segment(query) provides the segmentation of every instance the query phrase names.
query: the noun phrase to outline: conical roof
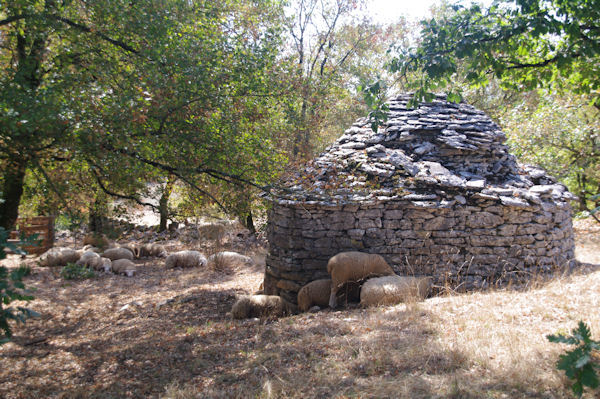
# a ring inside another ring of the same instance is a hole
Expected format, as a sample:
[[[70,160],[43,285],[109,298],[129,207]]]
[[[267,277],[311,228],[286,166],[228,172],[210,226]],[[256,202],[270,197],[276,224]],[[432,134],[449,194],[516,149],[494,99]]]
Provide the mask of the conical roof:
[[[367,118],[360,118],[338,139],[321,154],[284,183],[285,188],[275,194],[279,201],[290,201],[338,203],[369,200],[462,201],[466,198],[497,199],[508,205],[527,206],[540,203],[540,197],[568,200],[574,198],[565,188],[539,168],[519,164],[505,144],[505,134],[484,112],[464,103],[457,104],[446,101],[444,95],[439,95],[431,102],[421,104],[416,110],[407,107],[412,94],[403,94],[389,101],[388,121],[374,133]]]

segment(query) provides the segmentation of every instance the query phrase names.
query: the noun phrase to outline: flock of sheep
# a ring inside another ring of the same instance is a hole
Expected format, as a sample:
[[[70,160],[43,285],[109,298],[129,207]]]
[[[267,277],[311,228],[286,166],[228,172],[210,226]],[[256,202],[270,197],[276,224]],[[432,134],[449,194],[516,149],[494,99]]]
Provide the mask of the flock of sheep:
[[[350,283],[362,283],[360,290],[360,306],[370,306],[395,304],[412,299],[426,298],[431,289],[431,279],[427,277],[419,277],[397,276],[381,255],[358,252],[342,252],[332,257],[328,262],[327,270],[332,278],[316,280],[308,283],[299,290],[297,298],[298,306],[288,303],[278,296],[260,294],[256,295],[242,296],[234,304],[231,312],[233,317],[239,319],[253,317],[275,317],[300,311],[304,312],[314,308],[315,310],[324,307],[336,308],[340,289]]]
[[[134,275],[137,270],[133,259],[152,257],[165,258],[165,268],[187,268],[209,266],[216,269],[219,263],[231,266],[251,265],[253,261],[250,257],[234,252],[220,252],[212,255],[207,258],[200,252],[191,250],[180,251],[169,254],[162,245],[154,243],[148,244],[129,244],[118,247],[112,246],[103,251],[99,248],[87,243],[83,248],[79,250],[63,247],[52,248],[40,256],[38,264],[44,267],[64,266],[70,263],[108,273],[122,274],[130,277]]]
[[[331,278],[312,281],[301,288],[297,296],[297,306],[284,300],[279,296],[265,295],[260,291],[254,295],[240,295],[231,310],[232,317],[238,319],[254,317],[276,317],[298,312],[321,309],[323,307],[337,308],[338,298],[344,297],[341,288],[351,286],[360,287],[360,306],[368,306],[394,304],[413,298],[423,298],[429,294],[431,287],[431,279],[426,277],[421,278],[417,277],[397,276],[381,255],[358,252],[342,252],[332,257],[328,262],[327,270]],[[80,250],[62,247],[53,248],[39,257],[38,265],[49,267],[66,265],[70,263],[108,273],[122,274],[131,277],[136,273],[135,259],[151,257],[165,258],[165,268],[187,268],[208,266],[215,270],[224,265],[230,267],[251,266],[254,262],[252,258],[233,252],[222,252],[206,257],[198,251],[188,250],[170,253],[160,244],[128,244],[117,247],[113,244],[107,244],[108,248],[103,251],[84,240],[85,246]]]

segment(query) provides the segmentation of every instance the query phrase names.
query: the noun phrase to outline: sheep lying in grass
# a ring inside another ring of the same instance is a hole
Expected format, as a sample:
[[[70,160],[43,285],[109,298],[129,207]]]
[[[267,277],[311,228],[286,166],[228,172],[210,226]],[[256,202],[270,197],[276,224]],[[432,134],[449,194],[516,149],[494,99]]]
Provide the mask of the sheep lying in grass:
[[[38,262],[40,266],[48,267],[61,266],[67,265],[69,263],[74,263],[78,261],[81,255],[81,253],[75,250],[69,248],[61,247],[56,247],[50,249],[41,255]]]
[[[211,269],[217,270],[226,267],[234,267],[251,266],[254,262],[252,258],[240,254],[235,252],[224,251],[212,255],[208,257],[207,262],[207,266]]]
[[[389,305],[412,300],[421,300],[429,294],[431,287],[431,278],[427,277],[413,277],[393,275],[369,279],[362,285],[360,296],[360,304],[363,306]]]
[[[358,252],[342,252],[332,257],[329,261],[326,269],[331,276],[332,281],[329,302],[329,306],[334,309],[337,305],[337,294],[338,290],[344,283],[361,281],[371,277],[393,275],[394,272],[381,255]]]
[[[137,256],[140,257],[167,257],[167,252],[163,246],[159,244],[153,243],[150,243],[139,246]]]
[[[92,259],[96,258],[100,258],[100,255],[92,251],[87,251],[85,252],[84,252],[76,263],[76,265],[89,267],[89,263]]]
[[[88,252],[89,251],[98,253],[101,252],[100,248],[94,246],[87,244],[89,245],[85,245],[82,249],[84,252]]]
[[[166,258],[165,265],[166,268],[174,268],[176,267],[187,268],[205,266],[207,262],[206,257],[199,252],[195,251],[187,250],[189,251],[181,251],[171,254]]]
[[[317,306],[324,307],[328,305],[331,291],[331,279],[319,279],[311,282],[303,286],[298,293],[297,298],[298,307],[300,311],[304,312],[308,310],[313,306]]]
[[[279,317],[289,313],[288,307],[281,297],[270,295],[243,295],[245,296],[240,296],[233,306],[231,312],[233,319],[240,319],[256,317],[262,318],[271,317]]]
[[[120,259],[112,261],[111,267],[112,271],[116,274],[124,274],[128,276],[128,277],[132,277],[135,273],[137,269],[135,265],[131,260],[125,259]]]
[[[96,257],[90,259],[87,266],[95,270],[99,271],[103,271],[107,273],[111,271],[112,267],[112,263],[110,259],[102,257]]]
[[[118,248],[111,248],[106,250],[102,255],[104,257],[108,258],[112,261],[118,260],[121,259],[126,259],[131,261],[134,259],[134,255],[131,250],[127,248],[120,247]]]

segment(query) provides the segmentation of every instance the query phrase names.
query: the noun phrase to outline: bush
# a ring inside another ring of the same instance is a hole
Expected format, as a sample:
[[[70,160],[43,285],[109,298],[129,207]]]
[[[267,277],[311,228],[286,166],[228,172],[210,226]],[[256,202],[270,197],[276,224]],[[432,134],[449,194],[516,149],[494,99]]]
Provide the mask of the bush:
[[[565,371],[566,376],[570,379],[575,381],[572,387],[573,392],[579,397],[581,397],[585,386],[595,389],[599,386],[599,381],[595,370],[599,364],[595,364],[593,358],[594,352],[600,351],[600,342],[591,339],[591,333],[589,327],[582,321],[580,321],[577,328],[572,330],[572,335],[568,336],[563,334],[549,335],[547,337],[550,342],[559,343],[563,343],[571,345],[576,345],[576,348],[567,352],[559,357],[557,364],[557,369]]]
[[[22,281],[22,278],[30,274],[31,270],[28,266],[22,266],[10,272],[6,267],[0,266],[0,345],[10,341],[12,334],[12,330],[9,323],[11,320],[19,323],[24,323],[27,318],[40,316],[37,312],[24,307],[17,306],[16,308],[5,306],[16,300],[29,301],[33,299],[29,294]],[[4,228],[0,227],[0,260],[6,258],[6,250],[7,248],[18,254],[25,254],[18,246],[8,243],[8,233]]]
[[[80,280],[94,278],[96,274],[94,271],[82,265],[78,265],[70,263],[63,267],[60,273],[61,277],[67,280]]]

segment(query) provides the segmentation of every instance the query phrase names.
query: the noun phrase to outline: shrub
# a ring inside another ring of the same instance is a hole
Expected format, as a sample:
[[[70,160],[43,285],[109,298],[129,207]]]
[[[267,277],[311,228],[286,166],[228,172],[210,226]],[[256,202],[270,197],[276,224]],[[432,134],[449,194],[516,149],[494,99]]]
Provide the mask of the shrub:
[[[28,266],[22,266],[10,272],[6,267],[0,266],[0,345],[10,341],[12,334],[12,330],[9,323],[11,320],[19,323],[24,323],[27,318],[40,316],[37,312],[21,306],[14,307],[5,307],[15,300],[28,301],[32,300],[34,296],[30,296],[22,281],[22,278],[30,274],[31,270]],[[18,246],[8,242],[8,233],[4,228],[0,227],[0,260],[6,258],[6,248],[18,254],[26,254]]]
[[[78,265],[70,263],[63,267],[60,273],[61,277],[67,280],[80,280],[93,278],[96,275],[94,271],[82,265]]]
[[[571,350],[560,356],[557,365],[557,369],[564,370],[567,377],[574,381],[572,388],[573,392],[579,397],[581,397],[585,386],[595,389],[599,386],[599,381],[595,370],[599,365],[594,363],[593,356],[595,352],[600,350],[600,342],[591,339],[591,333],[589,327],[581,320],[576,328],[572,330],[572,335],[568,336],[563,334],[549,335],[547,337],[550,342],[559,343],[563,343],[571,345],[576,345],[575,349]]]

